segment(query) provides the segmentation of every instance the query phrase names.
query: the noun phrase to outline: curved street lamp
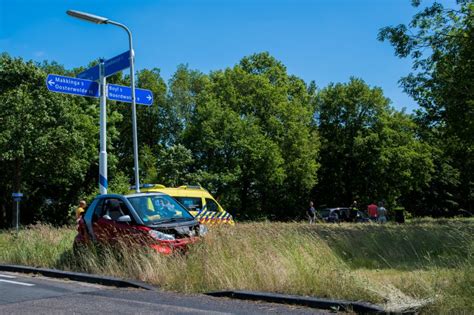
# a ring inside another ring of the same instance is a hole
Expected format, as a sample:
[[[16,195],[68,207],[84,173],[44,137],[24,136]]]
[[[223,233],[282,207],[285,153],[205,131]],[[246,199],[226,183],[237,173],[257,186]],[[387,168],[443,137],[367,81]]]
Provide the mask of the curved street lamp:
[[[135,182],[136,192],[140,192],[139,179],[138,153],[137,134],[136,108],[135,87],[134,62],[134,54],[132,42],[132,35],[130,30],[125,25],[111,20],[107,18],[87,13],[74,10],[67,10],[66,13],[71,16],[87,21],[98,24],[110,24],[115,25],[123,29],[127,32],[129,39],[130,61],[131,92],[132,102],[132,124],[133,142],[134,160]]]

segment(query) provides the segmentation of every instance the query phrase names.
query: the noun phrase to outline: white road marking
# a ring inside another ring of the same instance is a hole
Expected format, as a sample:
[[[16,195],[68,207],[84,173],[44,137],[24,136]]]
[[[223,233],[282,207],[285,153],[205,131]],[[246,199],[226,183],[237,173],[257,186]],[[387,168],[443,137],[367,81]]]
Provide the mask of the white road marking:
[[[102,299],[106,301],[111,300],[115,300],[124,302],[129,303],[131,302],[135,304],[152,305],[150,306],[156,307],[157,311],[158,309],[162,312],[156,312],[159,314],[164,313],[166,314],[169,309],[170,313],[174,313],[178,312],[182,314],[194,314],[217,315],[230,315],[233,313],[227,312],[213,311],[209,310],[201,309],[190,307],[186,307],[174,305],[166,304],[157,304],[144,301],[138,301],[134,300],[134,301],[126,299],[113,297],[107,296],[109,297],[96,297],[102,300]]]
[[[26,286],[34,286],[34,284],[27,283],[15,281],[7,280],[0,279],[0,282],[2,282],[16,284]]]
[[[14,276],[0,274],[0,277],[12,279],[17,278]]]

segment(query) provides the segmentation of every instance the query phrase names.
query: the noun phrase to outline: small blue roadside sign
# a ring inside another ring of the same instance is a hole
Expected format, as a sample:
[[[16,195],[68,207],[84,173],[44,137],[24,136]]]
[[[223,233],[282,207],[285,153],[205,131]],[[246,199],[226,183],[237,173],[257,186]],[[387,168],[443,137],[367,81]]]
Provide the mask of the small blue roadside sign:
[[[127,51],[110,59],[104,61],[104,73],[105,77],[110,76],[120,71],[130,67],[130,51]],[[77,78],[85,79],[95,81],[99,80],[100,72],[99,65],[96,65],[76,75]]]
[[[112,84],[107,84],[107,98],[110,100],[125,102],[130,103],[132,102],[132,96],[131,87]],[[135,88],[136,103],[138,104],[145,105],[149,106],[153,104],[153,94],[150,90]]]
[[[53,92],[69,94],[91,97],[99,97],[99,84],[93,81],[63,76],[51,74],[47,74],[46,83],[47,89]]]
[[[23,194],[19,192],[16,192],[12,193],[12,196],[13,200],[18,202],[21,201],[21,200],[23,196]]]

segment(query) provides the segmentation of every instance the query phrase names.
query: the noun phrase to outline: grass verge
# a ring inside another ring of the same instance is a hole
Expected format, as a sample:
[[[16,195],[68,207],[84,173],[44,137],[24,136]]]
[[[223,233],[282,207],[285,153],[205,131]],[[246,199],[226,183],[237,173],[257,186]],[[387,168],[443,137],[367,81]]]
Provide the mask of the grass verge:
[[[389,311],[402,311],[418,309],[425,313],[474,313],[474,266],[473,262],[474,244],[474,220],[427,220],[410,222],[404,225],[348,224],[334,225],[291,223],[244,223],[232,228],[214,228],[203,241],[192,247],[188,254],[165,257],[145,250],[129,249],[116,250],[108,248],[100,250],[93,248],[79,255],[72,255],[72,243],[75,233],[74,228],[55,228],[45,225],[32,226],[18,232],[0,231],[0,262],[108,275],[144,281],[166,289],[181,292],[203,292],[221,290],[253,290],[322,297],[366,301],[382,305]]]

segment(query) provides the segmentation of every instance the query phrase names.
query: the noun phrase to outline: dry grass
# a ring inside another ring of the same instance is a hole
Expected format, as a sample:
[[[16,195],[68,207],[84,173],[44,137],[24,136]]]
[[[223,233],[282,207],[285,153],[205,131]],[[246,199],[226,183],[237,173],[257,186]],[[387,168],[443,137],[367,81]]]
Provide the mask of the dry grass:
[[[396,311],[419,309],[426,313],[436,312],[447,313],[474,313],[474,266],[473,262],[474,244],[472,237],[474,230],[474,220],[451,220],[441,223],[437,221],[414,222],[403,225],[310,225],[298,223],[242,223],[233,228],[214,228],[203,241],[193,246],[188,254],[166,257],[142,250],[128,249],[93,248],[77,256],[72,255],[71,246],[75,232],[69,228],[58,229],[47,226],[37,226],[21,231],[19,235],[8,232],[0,233],[0,262],[21,264],[95,273],[142,280],[170,290],[182,292],[201,292],[232,289],[254,290],[365,301],[384,305],[387,310]]]

